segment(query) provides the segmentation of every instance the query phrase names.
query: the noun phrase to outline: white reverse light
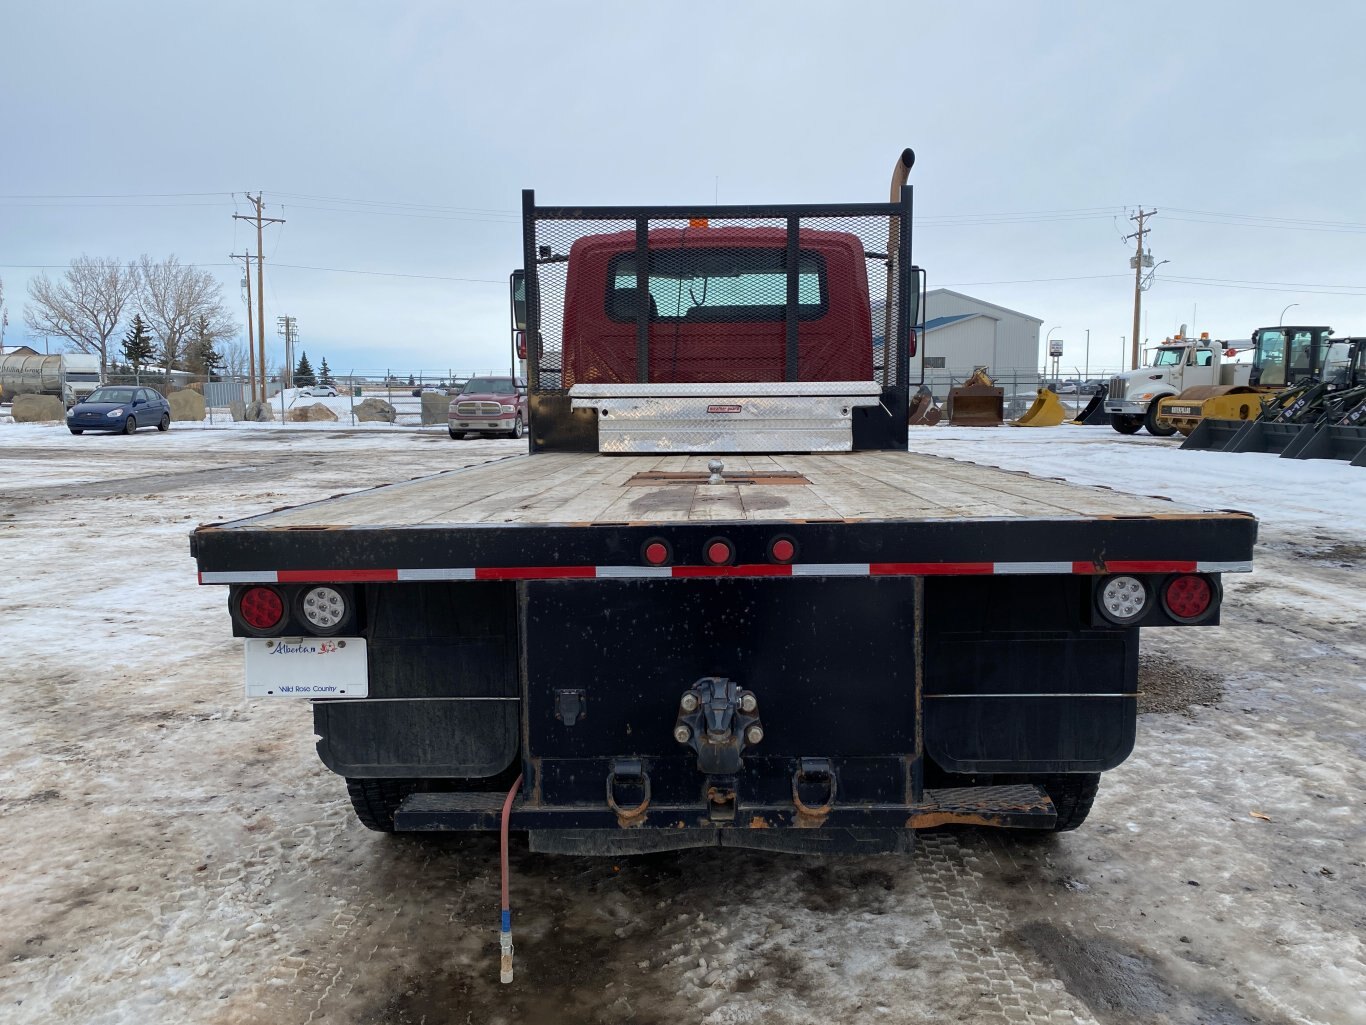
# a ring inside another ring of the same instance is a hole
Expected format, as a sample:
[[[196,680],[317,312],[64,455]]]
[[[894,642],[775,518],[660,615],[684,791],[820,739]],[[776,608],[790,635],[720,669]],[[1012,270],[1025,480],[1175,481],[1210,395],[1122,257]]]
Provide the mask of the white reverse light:
[[[323,631],[331,630],[339,625],[347,611],[345,600],[339,592],[333,588],[321,586],[309,589],[303,596],[300,607],[305,618],[314,627]]]
[[[1101,609],[1106,617],[1119,624],[1128,623],[1141,617],[1145,610],[1147,599],[1147,592],[1142,582],[1137,578],[1130,576],[1115,576],[1106,581],[1102,588],[1100,597]]]

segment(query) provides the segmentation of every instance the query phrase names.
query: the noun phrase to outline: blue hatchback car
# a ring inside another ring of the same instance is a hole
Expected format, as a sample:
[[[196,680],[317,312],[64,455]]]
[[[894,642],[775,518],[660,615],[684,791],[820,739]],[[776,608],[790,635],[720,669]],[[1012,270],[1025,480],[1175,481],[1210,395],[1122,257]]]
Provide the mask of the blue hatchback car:
[[[141,427],[155,426],[160,431],[168,430],[171,422],[170,405],[163,395],[151,388],[132,386],[103,386],[70,409],[67,415],[67,423],[71,433],[79,435],[87,431],[105,431],[131,434]]]

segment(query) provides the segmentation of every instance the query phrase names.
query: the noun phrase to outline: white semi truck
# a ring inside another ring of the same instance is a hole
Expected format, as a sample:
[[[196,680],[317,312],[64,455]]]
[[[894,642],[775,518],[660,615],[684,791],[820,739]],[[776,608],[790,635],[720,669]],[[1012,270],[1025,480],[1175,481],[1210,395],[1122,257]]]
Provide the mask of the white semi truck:
[[[1249,384],[1251,364],[1233,362],[1232,351],[1224,342],[1210,340],[1207,332],[1197,340],[1179,336],[1149,351],[1149,366],[1117,374],[1110,379],[1104,407],[1115,430],[1123,434],[1134,434],[1144,427],[1153,436],[1166,437],[1175,433],[1175,427],[1158,421],[1158,405],[1163,398],[1177,395],[1194,386],[1235,386]]]
[[[99,356],[83,353],[69,353],[45,355],[22,352],[0,356],[0,394],[6,402],[19,394],[46,394],[60,397],[69,408],[96,390],[101,384]]]

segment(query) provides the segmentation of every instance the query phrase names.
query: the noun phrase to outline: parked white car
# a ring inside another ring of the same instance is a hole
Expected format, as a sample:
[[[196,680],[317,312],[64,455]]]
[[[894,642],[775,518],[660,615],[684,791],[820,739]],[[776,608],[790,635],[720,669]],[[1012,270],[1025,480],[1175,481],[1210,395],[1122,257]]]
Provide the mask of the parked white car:
[[[302,387],[298,391],[298,395],[302,397],[336,397],[338,394],[336,388],[330,385],[314,385]]]

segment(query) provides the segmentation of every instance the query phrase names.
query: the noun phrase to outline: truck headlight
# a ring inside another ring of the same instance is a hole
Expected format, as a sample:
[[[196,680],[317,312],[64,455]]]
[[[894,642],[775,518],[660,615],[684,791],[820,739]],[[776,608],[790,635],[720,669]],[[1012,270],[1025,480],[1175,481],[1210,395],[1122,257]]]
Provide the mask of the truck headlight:
[[[515,412],[516,407],[514,405],[502,404],[500,407],[502,412],[506,414],[510,414]]]

